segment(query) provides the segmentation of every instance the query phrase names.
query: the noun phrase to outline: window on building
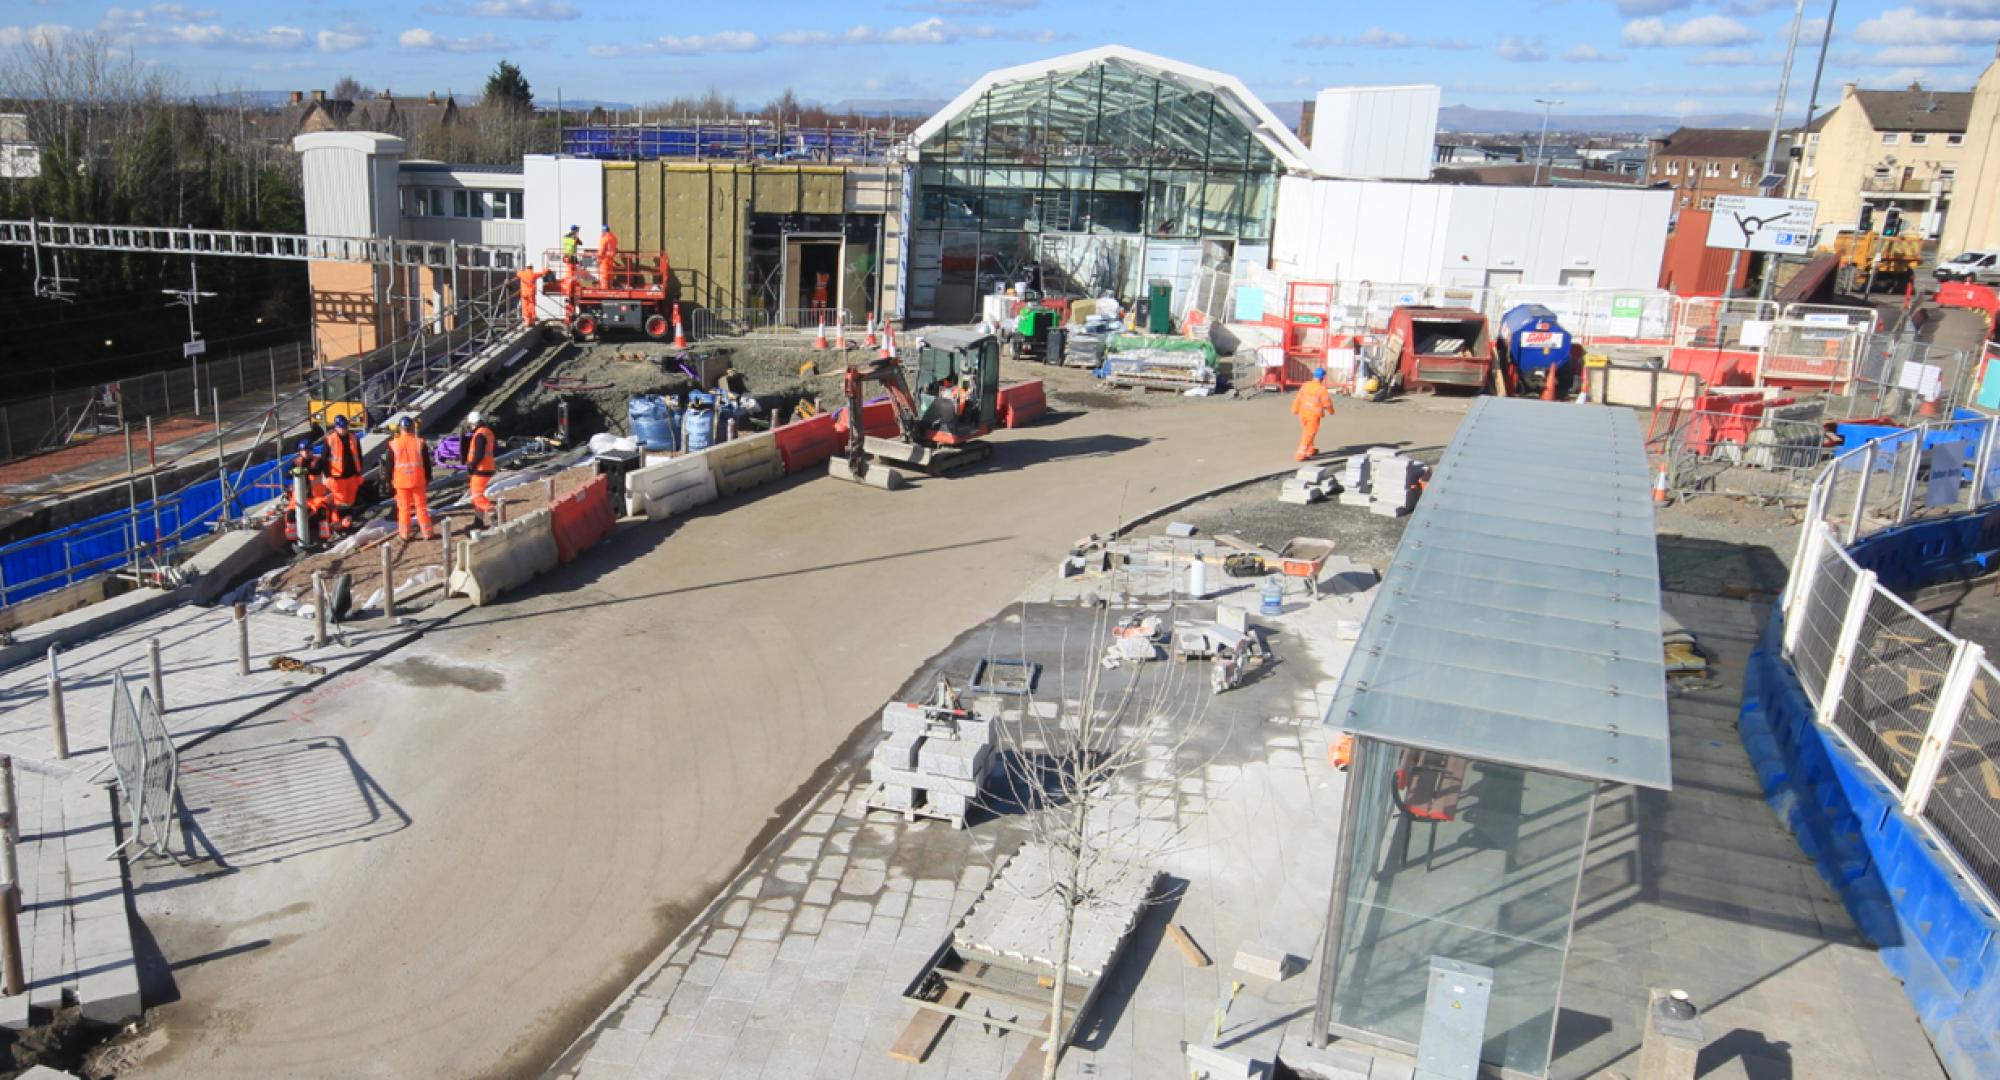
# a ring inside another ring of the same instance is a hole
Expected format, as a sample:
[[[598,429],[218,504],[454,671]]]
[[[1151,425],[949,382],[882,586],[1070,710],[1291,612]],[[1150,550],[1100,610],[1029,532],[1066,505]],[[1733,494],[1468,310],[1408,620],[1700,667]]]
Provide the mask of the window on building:
[[[1730,177],[1733,179],[1740,179],[1740,163],[1732,163],[1730,166]]]
[[[1719,178],[1721,174],[1721,168],[1719,163],[1711,161],[1706,164],[1705,175],[1711,178]]]
[[[519,220],[523,218],[523,192],[514,192],[496,191],[490,193],[491,207],[491,217],[495,219],[508,220]]]
[[[1704,210],[1712,210],[1715,201],[1713,196],[1703,196],[1699,201],[1698,208]]]
[[[479,216],[477,210],[472,201],[473,193],[462,189],[452,190],[452,216],[462,218]]]
[[[1873,171],[1873,179],[1879,182],[1887,182],[1890,178],[1891,170],[1887,165],[1875,167]]]
[[[1951,134],[1946,136],[1946,145],[1954,147],[1962,146],[1964,141],[1964,136],[1961,134]]]
[[[1881,144],[1886,146],[1891,145],[1897,145],[1900,137],[1899,133],[1893,132],[1886,132],[1881,135]]]
[[[1910,145],[1916,146],[1925,145],[1929,142],[1927,133],[1912,133],[1910,137]]]
[[[1955,180],[1956,169],[1952,166],[1943,166],[1938,168],[1936,176],[1939,181],[1946,185],[1951,185]]]
[[[1671,160],[1667,162],[1667,175],[1672,176],[1679,176],[1679,161]]]

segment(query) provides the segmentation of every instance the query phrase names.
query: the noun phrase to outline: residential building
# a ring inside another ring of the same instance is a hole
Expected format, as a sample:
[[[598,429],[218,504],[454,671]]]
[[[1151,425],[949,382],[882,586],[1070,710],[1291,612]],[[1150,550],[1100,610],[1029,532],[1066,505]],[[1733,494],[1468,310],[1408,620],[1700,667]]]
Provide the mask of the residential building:
[[[0,113],[0,179],[28,179],[40,176],[40,150],[30,137],[26,115],[18,113]]]
[[[285,137],[327,131],[372,131],[410,139],[436,128],[469,122],[478,105],[460,106],[451,95],[398,98],[386,91],[356,100],[328,97],[325,90],[312,90],[309,96],[303,91],[292,91],[289,102],[278,111]]]
[[[1683,128],[1651,141],[1644,176],[1650,185],[1675,191],[1675,209],[1711,210],[1716,195],[1758,195],[1768,137],[1768,132],[1744,129]]]
[[[1845,86],[1837,106],[1810,126],[1801,160],[1796,196],[1818,202],[1817,227],[1857,223],[1863,203],[1875,205],[1877,215],[1891,207],[1899,208],[1910,225],[1926,237],[1938,237],[1944,229],[1960,169],[1974,158],[1966,147],[1973,92],[1930,91],[1915,83],[1905,90],[1859,90],[1853,83]]]
[[[1964,251],[2000,249],[2000,58],[1989,64],[1973,88],[1967,119],[1968,144],[1962,148],[1957,174],[1953,179],[1955,205],[1939,237],[1939,259],[1947,259]]]

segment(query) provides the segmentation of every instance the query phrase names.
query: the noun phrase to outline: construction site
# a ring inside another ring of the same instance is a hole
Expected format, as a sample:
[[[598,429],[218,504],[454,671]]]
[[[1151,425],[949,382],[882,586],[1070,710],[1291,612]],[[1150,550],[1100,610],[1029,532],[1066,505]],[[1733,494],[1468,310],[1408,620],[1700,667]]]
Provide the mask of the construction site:
[[[114,1077],[1397,1078],[1562,1077],[1920,1080],[1999,1075],[2000,673],[1984,655],[2000,619],[2000,363],[1993,287],[1924,276],[1925,249],[1849,231],[1823,251],[1781,249],[1718,225],[1690,258],[1731,261],[1720,296],[1661,287],[1692,227],[1668,228],[1671,190],[1433,184],[1437,87],[1332,87],[1302,139],[1231,75],[1113,45],[981,75],[929,121],[891,136],[591,120],[515,168],[413,162],[398,135],[352,130],[302,133],[305,233],[0,220],[0,250],[54,273],[56,256],[304,264],[311,336],[0,408],[0,1033],[16,1076]],[[1739,257],[1757,262],[1765,296],[1734,295]]]

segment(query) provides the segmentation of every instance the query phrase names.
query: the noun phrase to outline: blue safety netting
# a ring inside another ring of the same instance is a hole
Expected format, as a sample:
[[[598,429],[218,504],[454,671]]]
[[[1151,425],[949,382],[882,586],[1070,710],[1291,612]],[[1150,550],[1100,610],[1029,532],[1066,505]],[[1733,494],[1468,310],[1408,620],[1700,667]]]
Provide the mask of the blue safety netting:
[[[786,127],[783,131],[763,125],[689,124],[598,125],[564,128],[563,153],[575,156],[616,160],[642,160],[684,158],[740,160],[814,161],[881,161],[901,137],[884,131],[831,128]]]
[[[162,553],[207,534],[207,525],[219,518],[223,507],[224,482],[219,478],[194,483],[170,495],[139,503],[136,510],[120,510],[0,547],[0,605],[12,604],[125,565],[131,550],[156,544]],[[281,492],[280,462],[268,461],[232,473],[228,511],[233,518]]]

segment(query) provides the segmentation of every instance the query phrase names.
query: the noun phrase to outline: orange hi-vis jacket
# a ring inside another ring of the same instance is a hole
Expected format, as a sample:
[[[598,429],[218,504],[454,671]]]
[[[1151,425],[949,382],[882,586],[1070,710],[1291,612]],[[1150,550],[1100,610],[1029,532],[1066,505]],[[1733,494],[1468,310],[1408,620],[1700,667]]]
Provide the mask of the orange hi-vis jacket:
[[[496,470],[496,435],[489,426],[482,424],[472,432],[464,451],[469,474],[473,476],[492,477]]]
[[[348,479],[362,475],[362,457],[359,439],[350,431],[344,433],[336,429],[328,433],[326,439],[328,476],[332,479]]]
[[[1325,385],[1315,379],[1308,381],[1299,388],[1291,407],[1291,411],[1302,419],[1310,417],[1316,419],[1333,413],[1331,396]]]
[[[406,433],[397,435],[391,442],[390,449],[393,463],[392,486],[396,489],[421,489],[427,487],[431,473],[430,455],[428,445],[420,436]]]

